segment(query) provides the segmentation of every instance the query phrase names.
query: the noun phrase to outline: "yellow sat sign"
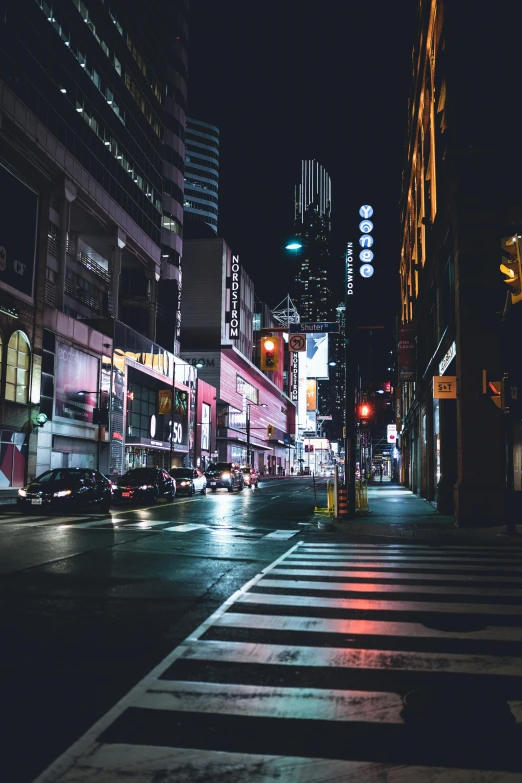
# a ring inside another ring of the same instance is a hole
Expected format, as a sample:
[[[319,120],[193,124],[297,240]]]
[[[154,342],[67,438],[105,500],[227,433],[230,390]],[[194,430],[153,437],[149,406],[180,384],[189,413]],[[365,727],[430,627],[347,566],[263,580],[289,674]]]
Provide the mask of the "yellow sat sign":
[[[436,399],[456,399],[457,396],[456,391],[457,391],[456,376],[434,376],[433,381],[433,397]]]

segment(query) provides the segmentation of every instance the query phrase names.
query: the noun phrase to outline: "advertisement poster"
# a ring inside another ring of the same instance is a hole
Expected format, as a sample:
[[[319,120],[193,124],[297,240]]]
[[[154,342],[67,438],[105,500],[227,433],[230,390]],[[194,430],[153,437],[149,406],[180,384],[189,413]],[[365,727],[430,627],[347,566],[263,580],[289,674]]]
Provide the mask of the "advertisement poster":
[[[399,375],[399,381],[411,381],[415,380],[415,329],[412,327],[401,327],[399,333],[398,353]]]
[[[210,451],[210,413],[211,409],[209,404],[205,403],[202,403],[202,413],[201,436],[201,451]]]
[[[306,394],[307,404],[307,411],[316,411],[317,407],[317,380],[309,378],[307,381],[307,390]]]
[[[317,334],[307,334],[307,378],[328,379],[328,333],[319,333]]]
[[[56,391],[56,403],[55,414],[60,417],[86,423],[93,423],[93,411],[97,404],[97,398],[96,389],[98,384],[99,368],[99,360],[94,357],[66,344],[57,342],[56,355],[55,385]],[[89,394],[79,394],[86,390]]]
[[[2,214],[0,222],[0,286],[8,286],[32,299],[33,293],[38,203],[38,196],[0,164],[0,192],[5,195],[2,201]]]

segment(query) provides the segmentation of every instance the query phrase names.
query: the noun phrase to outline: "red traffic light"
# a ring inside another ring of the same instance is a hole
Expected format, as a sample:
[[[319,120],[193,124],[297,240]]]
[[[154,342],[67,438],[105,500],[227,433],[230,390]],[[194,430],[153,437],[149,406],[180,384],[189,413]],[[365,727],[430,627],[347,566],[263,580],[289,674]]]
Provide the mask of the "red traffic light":
[[[280,341],[276,338],[267,336],[261,339],[261,370],[278,370],[279,368]]]

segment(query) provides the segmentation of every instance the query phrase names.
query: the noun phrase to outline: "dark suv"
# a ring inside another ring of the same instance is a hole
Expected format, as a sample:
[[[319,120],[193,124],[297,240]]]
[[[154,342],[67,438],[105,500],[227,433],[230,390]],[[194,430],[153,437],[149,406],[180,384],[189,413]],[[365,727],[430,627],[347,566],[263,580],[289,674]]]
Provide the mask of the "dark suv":
[[[235,489],[241,491],[244,487],[244,481],[243,474],[239,465],[234,462],[220,462],[211,464],[205,474],[207,479],[207,483],[213,493],[219,488],[226,488],[230,493]]]

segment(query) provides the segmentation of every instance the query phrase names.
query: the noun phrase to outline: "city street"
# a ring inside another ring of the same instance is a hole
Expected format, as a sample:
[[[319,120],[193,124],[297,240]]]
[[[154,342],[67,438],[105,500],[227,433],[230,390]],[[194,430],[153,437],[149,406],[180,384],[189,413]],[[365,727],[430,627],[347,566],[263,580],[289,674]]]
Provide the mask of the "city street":
[[[321,532],[312,522],[313,496],[310,478],[265,480],[258,491],[197,497],[145,510],[113,511],[111,519],[18,521],[11,510],[2,514],[2,625],[9,643],[3,647],[3,695],[9,721],[4,734],[8,781],[112,782],[251,781],[396,781],[519,782],[522,778],[520,723],[522,719],[522,552],[500,542],[483,547],[473,542],[361,540],[339,532]],[[412,497],[409,514],[427,507]],[[45,775],[37,776],[66,749]]]

